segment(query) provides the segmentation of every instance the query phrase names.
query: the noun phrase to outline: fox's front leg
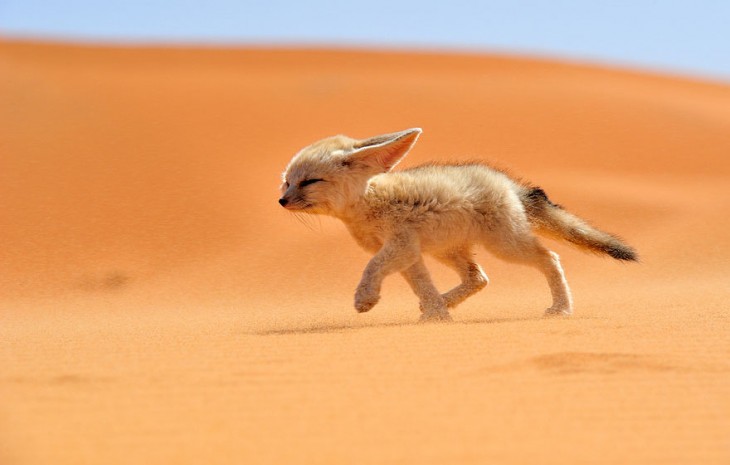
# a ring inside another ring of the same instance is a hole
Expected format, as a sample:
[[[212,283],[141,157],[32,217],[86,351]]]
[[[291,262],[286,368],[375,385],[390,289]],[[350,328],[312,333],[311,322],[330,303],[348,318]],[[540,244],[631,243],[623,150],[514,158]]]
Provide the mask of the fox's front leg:
[[[417,262],[407,269],[402,272],[404,277],[420,300],[420,305],[422,312],[421,321],[451,321],[451,317],[449,314],[445,297],[439,293],[433,283],[429,272],[421,258]]]
[[[383,279],[389,274],[406,269],[420,259],[420,252],[417,240],[414,236],[404,234],[393,237],[385,242],[381,248],[369,262],[365,269],[355,294],[355,309],[361,313],[366,312],[376,305],[380,297],[380,291]]]

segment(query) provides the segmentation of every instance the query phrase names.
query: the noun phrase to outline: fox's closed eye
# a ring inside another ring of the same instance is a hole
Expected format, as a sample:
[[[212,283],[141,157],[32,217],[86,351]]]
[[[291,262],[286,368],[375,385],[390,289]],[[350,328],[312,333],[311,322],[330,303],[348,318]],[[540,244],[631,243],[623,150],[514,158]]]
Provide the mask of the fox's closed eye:
[[[323,179],[318,178],[314,178],[312,179],[308,179],[300,182],[299,186],[302,188],[315,183],[323,181]]]

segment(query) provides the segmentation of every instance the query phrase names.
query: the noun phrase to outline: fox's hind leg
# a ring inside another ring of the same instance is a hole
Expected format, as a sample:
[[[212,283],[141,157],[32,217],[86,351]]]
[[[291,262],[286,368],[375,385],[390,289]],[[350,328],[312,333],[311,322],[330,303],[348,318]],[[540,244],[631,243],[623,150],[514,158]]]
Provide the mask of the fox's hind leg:
[[[560,261],[558,254],[541,246],[536,261],[536,265],[547,278],[551,291],[553,303],[545,312],[545,316],[560,315],[571,315],[573,312],[573,305],[571,293],[566,280]]]
[[[451,321],[445,300],[433,284],[430,274],[421,258],[417,262],[402,272],[403,276],[419,299],[422,313],[420,321]]]
[[[512,236],[512,240],[504,241],[498,244],[484,243],[487,249],[499,257],[507,261],[529,265],[534,267],[541,271],[548,281],[552,296],[552,306],[545,311],[546,316],[556,315],[572,315],[572,296],[563,272],[558,255],[544,247],[533,235],[518,239]]]
[[[488,278],[482,269],[472,258],[471,248],[466,246],[439,253],[434,255],[438,260],[456,271],[461,279],[461,283],[452,289],[442,295],[448,308],[453,308],[469,297],[485,287],[489,282]]]

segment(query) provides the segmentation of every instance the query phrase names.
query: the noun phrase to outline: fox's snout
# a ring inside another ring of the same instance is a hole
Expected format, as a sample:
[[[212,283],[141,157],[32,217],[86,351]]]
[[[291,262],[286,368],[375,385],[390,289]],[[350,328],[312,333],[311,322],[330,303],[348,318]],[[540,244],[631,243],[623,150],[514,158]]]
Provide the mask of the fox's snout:
[[[287,209],[289,209],[299,202],[300,197],[300,193],[296,190],[295,186],[286,184],[288,185],[282,187],[278,201],[279,205]]]
[[[278,201],[279,205],[285,209],[291,211],[297,211],[304,210],[312,206],[312,203],[296,192],[292,193],[287,192],[287,193],[282,194]]]

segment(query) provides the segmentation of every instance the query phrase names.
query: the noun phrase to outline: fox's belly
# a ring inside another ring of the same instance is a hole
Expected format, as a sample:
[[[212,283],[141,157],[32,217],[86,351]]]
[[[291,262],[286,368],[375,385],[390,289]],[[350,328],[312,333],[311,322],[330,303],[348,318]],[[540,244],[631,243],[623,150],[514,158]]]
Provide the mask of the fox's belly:
[[[435,230],[422,231],[419,235],[419,239],[421,251],[425,253],[435,253],[459,247],[476,242],[479,239],[467,228],[440,228]]]
[[[433,253],[454,248],[478,241],[483,234],[483,226],[477,219],[464,214],[460,212],[460,214],[450,215],[443,215],[431,221],[427,220],[415,225],[414,230],[419,239],[421,250],[427,253]]]

